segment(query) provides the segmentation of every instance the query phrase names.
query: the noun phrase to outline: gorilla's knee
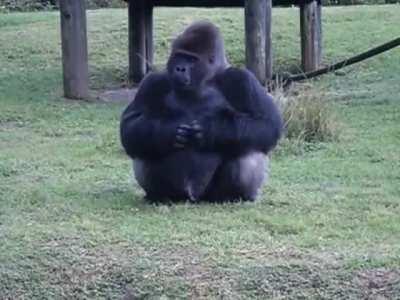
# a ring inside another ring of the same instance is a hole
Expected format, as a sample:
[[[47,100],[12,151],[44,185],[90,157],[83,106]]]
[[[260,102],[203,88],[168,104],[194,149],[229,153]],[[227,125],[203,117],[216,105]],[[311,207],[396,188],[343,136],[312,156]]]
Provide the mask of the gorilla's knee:
[[[265,181],[268,174],[268,165],[269,161],[267,157],[262,153],[254,152],[241,157],[235,162],[237,165],[234,171],[237,172],[236,176],[237,180],[236,184],[243,198],[247,198],[247,200],[254,200],[257,196],[258,192],[262,185]]]
[[[263,153],[257,152],[253,152],[235,159],[227,161],[221,165],[216,177],[212,184],[206,197],[207,200],[220,202],[221,201],[238,200],[253,201],[255,200],[262,185],[266,179],[268,171],[268,158]]]
[[[150,171],[149,169],[143,161],[139,159],[135,159],[133,162],[133,166],[134,174],[136,180],[141,187],[147,192],[150,190],[148,189],[153,185],[148,181],[152,178],[149,173]]]

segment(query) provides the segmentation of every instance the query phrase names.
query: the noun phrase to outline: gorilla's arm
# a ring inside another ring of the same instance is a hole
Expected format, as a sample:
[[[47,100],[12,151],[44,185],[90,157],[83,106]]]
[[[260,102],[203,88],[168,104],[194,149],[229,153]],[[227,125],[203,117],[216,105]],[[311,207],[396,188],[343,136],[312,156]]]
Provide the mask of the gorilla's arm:
[[[173,150],[176,128],[176,124],[170,121],[166,120],[165,115],[166,106],[165,101],[167,96],[171,89],[167,75],[163,73],[152,73],[145,78],[140,86],[134,99],[128,106],[122,114],[120,127],[121,141],[124,148],[128,155],[132,158],[139,158],[143,159],[150,158],[159,158],[167,154]]]
[[[217,86],[226,98],[232,108],[220,111],[216,117],[210,118],[204,122],[206,143],[212,148],[226,152],[240,153],[249,150],[256,150],[267,153],[276,145],[282,133],[283,125],[281,114],[274,103],[272,98],[261,85],[254,75],[248,71],[235,68],[229,68],[215,77]]]

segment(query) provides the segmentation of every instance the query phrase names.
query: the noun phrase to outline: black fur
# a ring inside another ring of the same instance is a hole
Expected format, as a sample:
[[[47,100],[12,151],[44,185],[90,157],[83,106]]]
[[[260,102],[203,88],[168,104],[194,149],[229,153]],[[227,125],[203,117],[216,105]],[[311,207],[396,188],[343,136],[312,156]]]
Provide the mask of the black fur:
[[[127,153],[134,161],[135,176],[149,198],[156,201],[181,199],[219,201],[242,199],[247,200],[254,200],[264,179],[267,160],[265,156],[276,144],[281,135],[282,127],[281,116],[272,99],[254,76],[248,71],[226,66],[222,40],[216,27],[210,23],[202,22],[189,27],[174,43],[166,72],[149,74],[143,81],[134,100],[123,113],[121,123],[121,141]],[[198,50],[198,45],[208,44],[207,49]],[[204,43],[200,42],[205,39],[211,39]]]

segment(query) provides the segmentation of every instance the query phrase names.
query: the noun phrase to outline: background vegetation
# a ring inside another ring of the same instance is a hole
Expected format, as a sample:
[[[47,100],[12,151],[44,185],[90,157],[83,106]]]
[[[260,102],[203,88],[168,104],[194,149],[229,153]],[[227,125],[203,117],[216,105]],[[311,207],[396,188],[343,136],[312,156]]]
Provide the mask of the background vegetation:
[[[41,10],[45,10],[54,9],[58,7],[59,0],[0,0],[0,11],[24,11]],[[400,0],[322,0],[323,5],[329,6],[332,5],[361,5],[366,4],[370,5],[375,4],[389,4],[400,3]],[[87,8],[91,9],[102,8],[114,8],[125,7],[126,3],[122,0],[85,0],[87,4]]]
[[[301,98],[310,90],[312,99],[318,95],[335,112],[343,127],[340,139],[314,140],[299,144],[287,139],[273,154],[270,180],[257,203],[152,206],[143,202],[141,190],[133,182],[130,163],[120,146],[118,134],[119,116],[125,104],[118,103],[82,102],[67,100],[62,97],[59,21],[58,12],[0,14],[0,299],[120,299],[127,289],[138,298],[161,299],[216,298],[239,299],[396,299],[400,293],[400,108],[399,104],[400,50],[396,49],[373,59],[292,90],[293,96]],[[337,7],[324,9],[324,61],[329,62],[343,58],[399,36],[400,8],[397,4],[387,6]],[[127,68],[127,28],[126,9],[88,11],[90,72],[92,88],[96,91],[124,85]],[[192,20],[206,17],[222,27],[231,63],[240,67],[244,64],[243,13],[241,9],[156,9],[155,14],[156,62],[160,67],[165,61],[171,38]],[[298,70],[299,58],[298,9],[278,8],[273,10],[275,70]]]
[[[0,0],[0,10],[7,11],[21,11],[44,10],[49,10],[58,8],[59,0]],[[122,0],[85,0],[88,9],[107,8],[115,8],[122,7],[126,6],[126,2]]]

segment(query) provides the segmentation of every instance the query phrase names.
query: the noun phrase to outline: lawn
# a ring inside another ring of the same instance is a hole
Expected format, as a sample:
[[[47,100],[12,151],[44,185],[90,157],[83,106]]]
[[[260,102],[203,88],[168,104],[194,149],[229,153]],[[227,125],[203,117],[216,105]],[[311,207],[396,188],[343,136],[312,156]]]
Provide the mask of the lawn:
[[[60,60],[59,16],[57,12],[0,14],[0,299],[120,299],[128,289],[131,295],[140,299],[213,298],[236,299],[400,299],[400,285],[400,48],[347,69],[339,75],[329,75],[311,83],[312,88],[321,91],[331,104],[343,128],[339,141],[303,145],[294,151],[287,149],[289,142],[279,147],[272,157],[271,179],[256,203],[155,206],[144,202],[143,193],[132,180],[131,163],[122,150],[119,141],[119,117],[124,104],[74,101],[63,99]],[[400,5],[325,8],[324,13],[324,63],[333,62],[400,36]],[[125,84],[127,68],[127,21],[126,10],[109,10],[88,11],[88,26],[91,86],[94,92]],[[165,61],[171,37],[193,20],[206,17],[221,26],[231,64],[240,66],[244,64],[243,25],[242,10],[158,9],[155,13],[156,63],[160,68]],[[298,10],[293,8],[278,8],[273,11],[275,71],[296,70],[299,64]]]

